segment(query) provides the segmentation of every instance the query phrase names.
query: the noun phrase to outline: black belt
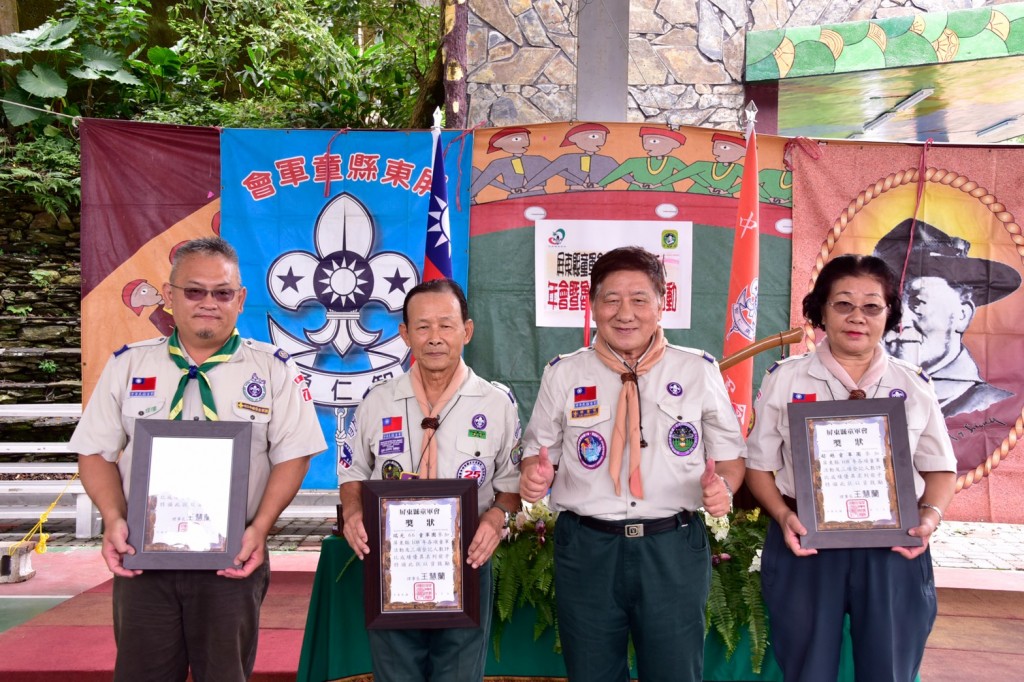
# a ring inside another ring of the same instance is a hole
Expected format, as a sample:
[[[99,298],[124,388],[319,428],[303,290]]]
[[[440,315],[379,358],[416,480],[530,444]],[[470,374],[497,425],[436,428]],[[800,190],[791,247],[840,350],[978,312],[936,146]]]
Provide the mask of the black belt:
[[[689,511],[682,511],[670,517],[651,520],[642,520],[634,522],[625,521],[607,521],[592,517],[580,516],[570,512],[563,512],[577,517],[581,525],[601,532],[634,538],[666,532],[688,525],[693,514]]]

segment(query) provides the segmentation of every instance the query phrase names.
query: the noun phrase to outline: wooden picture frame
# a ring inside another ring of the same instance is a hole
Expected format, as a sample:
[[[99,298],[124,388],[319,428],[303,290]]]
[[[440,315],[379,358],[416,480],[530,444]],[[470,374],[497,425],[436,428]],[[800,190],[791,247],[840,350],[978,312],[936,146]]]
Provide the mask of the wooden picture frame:
[[[798,515],[808,534],[800,539],[802,548],[914,547],[922,544],[922,539],[908,534],[908,530],[920,524],[904,401],[899,398],[790,403],[788,408]]]
[[[177,421],[140,419],[136,421],[131,468],[127,519],[129,530],[128,542],[135,550],[135,555],[124,555],[123,564],[128,569],[172,569],[219,570],[233,567],[245,531],[250,449],[252,428],[250,423],[222,421]]]
[[[478,627],[480,623],[480,572],[467,564],[468,549],[478,525],[477,482],[473,479],[395,480],[364,481],[362,487],[363,520],[371,553],[364,560],[364,602],[366,629],[445,628]]]

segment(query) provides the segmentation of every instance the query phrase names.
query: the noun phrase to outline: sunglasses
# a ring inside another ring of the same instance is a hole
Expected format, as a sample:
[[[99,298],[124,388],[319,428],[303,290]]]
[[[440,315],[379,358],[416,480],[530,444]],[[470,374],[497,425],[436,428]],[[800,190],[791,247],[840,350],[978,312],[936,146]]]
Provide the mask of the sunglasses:
[[[854,310],[859,309],[867,317],[875,317],[880,315],[886,311],[889,306],[870,303],[858,306],[848,301],[836,301],[827,303],[835,312],[841,315],[848,315],[852,314]]]
[[[218,303],[230,303],[241,289],[221,289],[209,290],[204,288],[194,287],[184,287],[168,283],[173,288],[181,290],[187,300],[196,302],[205,300],[208,294]]]

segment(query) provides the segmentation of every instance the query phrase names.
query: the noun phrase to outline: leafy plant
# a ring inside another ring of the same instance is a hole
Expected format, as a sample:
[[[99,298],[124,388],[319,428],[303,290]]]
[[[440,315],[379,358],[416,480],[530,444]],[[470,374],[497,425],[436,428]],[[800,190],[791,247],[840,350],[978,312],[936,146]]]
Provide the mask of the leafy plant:
[[[714,518],[705,513],[711,544],[713,571],[706,618],[707,628],[720,638],[725,646],[728,659],[733,655],[745,629],[749,633],[751,650],[751,670],[760,674],[768,643],[766,612],[761,593],[760,570],[760,557],[767,531],[768,517],[756,508],[752,510],[735,509],[726,517]]]
[[[511,620],[513,611],[528,604],[536,610],[534,633],[535,642],[548,628],[555,628],[554,652],[561,652],[555,608],[554,555],[553,535],[557,516],[540,500],[514,516],[509,522],[506,541],[500,543],[492,556],[492,566],[497,616],[493,624],[492,642],[496,657],[500,660],[500,644],[505,624]]]
[[[45,289],[50,287],[60,277],[60,273],[54,270],[34,269],[29,271],[29,275],[35,285]]]
[[[12,315],[24,317],[33,311],[31,305],[12,305],[7,307],[7,312],[11,313]]]
[[[56,373],[58,369],[58,367],[55,361],[48,359],[42,359],[38,364],[38,369],[45,374],[52,375]]]
[[[58,131],[51,132],[44,128],[44,134],[34,139],[14,145],[0,144],[0,193],[29,195],[35,203],[53,215],[69,212],[80,204],[80,161],[77,141],[60,135]]]

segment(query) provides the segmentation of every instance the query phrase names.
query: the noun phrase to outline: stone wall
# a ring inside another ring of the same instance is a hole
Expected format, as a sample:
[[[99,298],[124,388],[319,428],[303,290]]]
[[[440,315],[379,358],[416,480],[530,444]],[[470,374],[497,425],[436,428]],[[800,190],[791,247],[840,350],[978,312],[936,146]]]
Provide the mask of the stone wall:
[[[80,239],[78,215],[53,217],[22,196],[0,195],[0,403],[75,403],[81,401]],[[60,440],[64,430],[53,431],[51,422],[43,420],[30,420],[26,423],[5,422],[0,424],[1,440]],[[45,431],[33,432],[36,427],[47,427]]]
[[[910,13],[954,11],[1018,0],[630,0],[627,120],[637,122],[648,121],[739,130],[739,115],[744,103],[743,69],[746,32],[891,17]],[[589,0],[470,0],[468,54],[469,125],[499,126],[573,120],[575,116],[576,50],[576,14]]]

